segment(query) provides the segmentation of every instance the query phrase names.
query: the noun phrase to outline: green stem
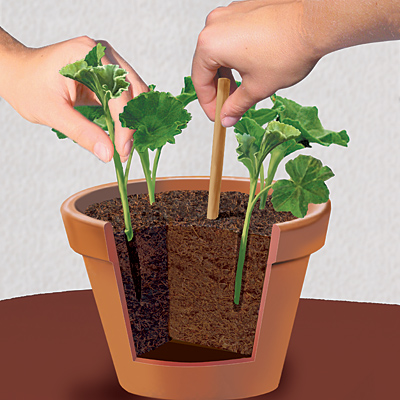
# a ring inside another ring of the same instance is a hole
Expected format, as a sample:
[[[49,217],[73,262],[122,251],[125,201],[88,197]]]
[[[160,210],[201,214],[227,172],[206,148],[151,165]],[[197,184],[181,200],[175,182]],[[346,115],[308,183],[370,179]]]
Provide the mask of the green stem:
[[[280,163],[284,157],[283,153],[275,151],[271,153],[271,156],[269,164],[267,173],[267,177],[265,181],[265,186],[267,186],[271,185],[275,175],[278,167]],[[261,196],[260,201],[260,209],[264,209],[265,207],[268,195],[268,191]]]
[[[140,159],[147,184],[148,190],[149,200],[150,204],[153,204],[155,200],[154,197],[154,191],[152,187],[152,180],[150,168],[150,163],[148,149],[147,149],[143,152],[138,152],[140,157]]]
[[[153,197],[155,196],[155,191],[156,175],[159,161],[162,147],[158,148],[156,150],[155,158],[153,164],[151,180],[152,185],[152,189]]]
[[[251,215],[255,205],[258,200],[264,193],[268,193],[268,190],[273,186],[271,185],[267,186],[254,197],[255,192],[257,185],[257,181],[251,183],[249,198],[242,234],[240,245],[236,274],[235,286],[234,303],[239,304],[241,290],[243,270],[246,252],[247,244]]]
[[[128,182],[128,180],[129,172],[133,155],[134,151],[134,147],[132,147],[131,153],[130,153],[125,170],[125,177],[124,175],[125,182],[125,186],[127,186]]]
[[[265,166],[261,165],[260,172],[260,191],[262,191],[265,185],[264,178],[264,167]],[[260,207],[259,205],[260,210],[264,208],[265,206],[261,200],[260,205]]]
[[[116,151],[114,139],[114,125],[108,105],[109,104],[102,104],[105,112],[105,117],[108,130],[111,139],[114,145],[114,154],[113,158],[115,167],[118,185],[119,190],[123,209],[124,220],[125,224],[125,233],[129,242],[133,237],[133,231],[132,227],[128,201],[127,194],[126,178],[125,178],[122,164],[118,152]]]

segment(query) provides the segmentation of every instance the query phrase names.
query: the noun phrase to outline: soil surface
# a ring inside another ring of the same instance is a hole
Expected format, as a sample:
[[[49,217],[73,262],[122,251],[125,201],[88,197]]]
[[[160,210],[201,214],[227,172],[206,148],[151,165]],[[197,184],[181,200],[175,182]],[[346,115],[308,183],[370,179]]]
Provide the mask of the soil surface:
[[[114,233],[137,355],[145,357],[147,353],[172,340],[228,351],[243,356],[251,356],[253,346],[273,224],[290,220],[295,218],[291,213],[274,211],[269,199],[265,210],[259,210],[258,204],[254,209],[250,225],[249,238],[244,269],[240,305],[233,304],[236,269],[241,234],[249,195],[238,192],[221,192],[219,217],[215,220],[207,220],[208,191],[173,191],[155,194],[156,201],[150,207],[147,194],[128,196],[134,234],[133,240],[128,244],[125,237],[122,206],[119,198],[91,205],[85,212],[88,216],[110,222],[114,229]]]

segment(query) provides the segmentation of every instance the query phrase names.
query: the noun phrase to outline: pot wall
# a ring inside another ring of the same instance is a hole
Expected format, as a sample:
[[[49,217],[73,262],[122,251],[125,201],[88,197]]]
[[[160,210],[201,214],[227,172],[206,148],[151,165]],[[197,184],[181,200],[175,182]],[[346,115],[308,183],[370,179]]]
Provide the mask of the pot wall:
[[[272,391],[278,387],[310,254],[322,247],[325,241],[330,211],[330,202],[319,205],[310,205],[308,214],[305,218],[274,225],[271,238],[271,245],[267,265],[252,358],[207,362],[185,363],[152,360],[136,357],[118,259],[111,224],[88,217],[83,214],[88,205],[119,196],[117,184],[107,184],[82,191],[72,196],[63,203],[61,210],[69,242],[72,249],[83,256],[102,323],[120,384],[127,391],[138,395],[166,399],[236,399],[260,395]],[[172,190],[208,190],[209,177],[178,177],[157,179],[156,192]],[[232,190],[248,193],[249,180],[244,178],[223,178],[221,189],[226,192]],[[147,188],[145,180],[135,180],[128,183],[128,194],[147,193]]]

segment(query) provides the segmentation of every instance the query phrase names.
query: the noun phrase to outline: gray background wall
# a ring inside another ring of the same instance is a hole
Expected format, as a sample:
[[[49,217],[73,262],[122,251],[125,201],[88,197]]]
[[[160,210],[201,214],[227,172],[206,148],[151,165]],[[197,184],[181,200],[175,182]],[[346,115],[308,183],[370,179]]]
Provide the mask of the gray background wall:
[[[324,126],[334,130],[347,129],[351,139],[350,147],[314,147],[310,153],[331,167],[336,176],[328,182],[331,191],[332,211],[326,246],[311,257],[302,297],[400,304],[399,202],[400,88],[399,76],[400,42],[390,42],[355,47],[326,56],[303,82],[278,94],[289,97],[304,105],[317,105]],[[61,203],[72,194],[85,188],[115,180],[113,163],[106,165],[72,142],[58,141],[49,128],[31,124],[22,119],[4,100],[0,99],[2,157],[1,162],[0,299],[40,293],[90,288],[82,259],[69,248],[59,210]],[[183,76],[190,74],[192,57],[198,36],[210,11],[220,5],[228,5],[229,1],[204,0],[200,1],[176,0],[90,0],[26,1],[14,0],[0,4],[0,22],[2,27],[28,46],[37,47],[84,35],[97,39],[106,39],[138,72],[148,84],[155,83],[158,89],[179,93]],[[185,133],[177,138],[175,148],[169,144],[164,148],[159,168],[159,176],[189,175],[208,175],[213,127],[196,103],[189,107],[194,117]],[[247,171],[236,159],[234,134],[231,128],[227,133],[224,176],[247,176]],[[142,178],[141,170],[138,160],[134,158],[130,178]],[[278,179],[286,175],[283,166],[278,172]]]

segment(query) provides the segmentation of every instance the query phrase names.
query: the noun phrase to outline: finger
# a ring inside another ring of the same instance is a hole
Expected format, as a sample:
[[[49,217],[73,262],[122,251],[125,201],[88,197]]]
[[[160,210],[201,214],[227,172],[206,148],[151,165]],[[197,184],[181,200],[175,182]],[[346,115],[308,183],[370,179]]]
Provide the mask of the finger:
[[[241,85],[236,89],[234,93],[229,96],[222,107],[220,116],[221,118],[221,124],[225,127],[230,127],[236,124],[238,121],[247,110],[259,101],[269,96],[264,97],[260,96],[259,91],[254,88],[253,89],[253,85],[248,84],[246,79],[244,78]]]
[[[110,64],[108,63],[117,64],[128,72],[126,79],[130,84],[129,90],[131,91],[132,97],[135,97],[141,93],[149,91],[148,87],[137,73],[123,57],[107,42],[103,40],[98,40],[101,44],[106,47],[105,56],[103,59],[103,64]]]
[[[116,149],[120,157],[123,164],[128,158],[132,148],[133,142],[133,136],[134,130],[127,128],[122,127],[121,123],[119,119],[119,114],[123,112],[124,107],[132,98],[131,92],[125,91],[117,98],[109,101],[109,107],[111,114],[113,121],[114,119],[115,132],[114,141]]]
[[[133,142],[133,136],[134,130],[122,127],[121,123],[119,119],[119,115],[123,110],[124,106],[133,98],[143,92],[148,92],[149,90],[147,86],[136,72],[114,49],[114,48],[105,41],[98,41],[106,47],[106,55],[103,60],[103,64],[115,64],[126,70],[128,74],[125,79],[130,83],[128,90],[123,92],[120,97],[110,100],[109,105],[110,110],[115,126],[115,147],[121,159],[121,162],[125,162],[128,158],[132,148]]]
[[[95,155],[101,160],[106,163],[110,161],[113,157],[114,147],[111,141],[105,132],[95,124],[91,122],[68,104],[61,107],[54,113],[55,119],[51,126],[55,129],[61,132]]]
[[[199,103],[209,119],[213,121],[215,120],[215,108],[217,88],[216,82],[217,80],[217,72],[221,65],[212,59],[208,53],[206,46],[208,46],[208,39],[204,37],[205,30],[203,30],[199,37],[192,64],[192,69],[191,74],[193,83],[195,88]]]
[[[213,80],[215,88],[215,96],[211,101],[211,102],[208,106],[210,112],[212,116],[210,119],[215,122],[216,103],[218,80],[220,78],[228,78],[230,81],[230,96],[237,88],[236,82],[233,76],[231,69],[224,67],[220,67],[217,72],[218,73],[214,76],[214,80]]]

